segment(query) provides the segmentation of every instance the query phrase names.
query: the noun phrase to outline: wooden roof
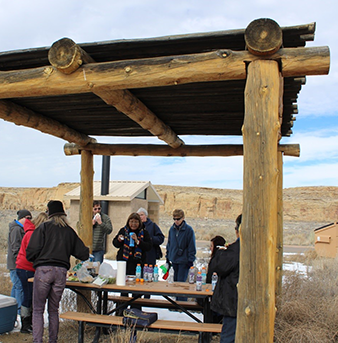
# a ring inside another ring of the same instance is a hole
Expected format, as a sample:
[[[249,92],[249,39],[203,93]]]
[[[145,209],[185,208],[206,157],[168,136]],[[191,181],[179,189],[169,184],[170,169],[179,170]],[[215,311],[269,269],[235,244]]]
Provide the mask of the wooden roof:
[[[245,80],[231,80],[225,81],[199,82],[168,86],[129,89],[132,94],[146,105],[152,112],[178,135],[240,135],[244,117],[244,94]],[[83,134],[90,136],[151,136],[152,134],[127,116],[104,102],[101,98],[90,92],[86,93],[21,97],[6,99],[45,117],[53,119]],[[242,51],[246,49],[244,37],[245,29],[144,39],[110,41],[106,42],[77,44],[98,63],[102,62],[130,60],[168,56],[186,55],[213,51],[221,49],[229,49],[233,51]],[[6,71],[19,70],[49,66],[48,53],[49,47],[4,52],[0,53],[0,71]],[[306,77],[284,77],[283,113],[281,133],[283,137],[291,135],[293,123],[297,112],[297,96]],[[307,41],[314,39],[315,23],[305,25],[286,27],[282,27],[284,48],[304,47]]]

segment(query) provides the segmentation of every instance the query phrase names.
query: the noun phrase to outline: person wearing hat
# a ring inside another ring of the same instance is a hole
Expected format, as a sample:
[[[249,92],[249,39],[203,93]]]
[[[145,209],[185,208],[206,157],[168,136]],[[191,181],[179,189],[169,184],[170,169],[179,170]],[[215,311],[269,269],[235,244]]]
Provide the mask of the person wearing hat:
[[[10,271],[10,278],[13,285],[11,292],[11,296],[15,298],[17,302],[18,308],[18,313],[20,316],[21,310],[21,306],[23,299],[23,290],[21,282],[17,275],[16,268],[16,259],[20,249],[22,240],[25,232],[23,227],[26,219],[32,219],[31,212],[25,209],[17,211],[17,219],[13,220],[9,225],[8,243],[7,260],[7,267]]]
[[[59,305],[66,283],[67,272],[70,267],[70,256],[72,255],[76,258],[83,261],[89,259],[89,248],[86,247],[73,228],[69,226],[63,206],[62,201],[52,200],[48,202],[48,216],[49,220],[38,226],[34,231],[28,244],[26,251],[26,257],[28,261],[32,262],[35,272],[33,287],[33,342],[43,343],[44,319],[44,312],[46,300],[48,299],[49,331],[49,342],[57,342],[59,326]]]

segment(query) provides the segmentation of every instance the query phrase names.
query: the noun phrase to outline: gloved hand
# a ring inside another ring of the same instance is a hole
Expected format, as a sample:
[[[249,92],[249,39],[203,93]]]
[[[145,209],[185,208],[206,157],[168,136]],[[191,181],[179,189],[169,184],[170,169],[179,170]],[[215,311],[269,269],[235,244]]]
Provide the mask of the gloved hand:
[[[193,262],[188,262],[188,266],[189,268],[193,266]]]

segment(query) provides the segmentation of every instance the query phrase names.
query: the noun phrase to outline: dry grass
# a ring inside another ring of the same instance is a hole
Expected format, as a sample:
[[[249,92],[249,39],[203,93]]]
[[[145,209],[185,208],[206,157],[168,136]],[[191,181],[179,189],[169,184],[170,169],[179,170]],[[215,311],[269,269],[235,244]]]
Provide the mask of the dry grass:
[[[281,306],[277,314],[275,325],[275,342],[280,343],[329,343],[338,342],[338,314],[337,310],[338,300],[338,268],[337,259],[321,259],[317,258],[311,261],[312,268],[307,277],[305,277],[296,272],[286,274],[283,285],[283,291],[281,299]]]

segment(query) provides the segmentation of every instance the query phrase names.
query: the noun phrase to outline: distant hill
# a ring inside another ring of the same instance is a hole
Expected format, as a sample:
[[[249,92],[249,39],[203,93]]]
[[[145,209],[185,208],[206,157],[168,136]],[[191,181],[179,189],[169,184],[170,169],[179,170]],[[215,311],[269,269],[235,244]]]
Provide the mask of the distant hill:
[[[195,187],[169,186],[161,185],[153,185],[164,201],[164,205],[160,209],[162,216],[170,216],[173,208],[181,208],[185,210],[187,217],[209,219],[226,219],[233,220],[242,211],[242,191],[238,190]],[[284,221],[311,222],[322,222],[326,223],[338,221],[338,187],[299,187],[284,189]],[[79,183],[62,183],[57,186],[50,188],[12,188],[0,187],[0,205],[2,210],[17,210],[21,208],[26,208],[30,210],[40,211],[45,209],[47,202],[51,199],[64,201],[66,208],[69,208],[69,202],[63,200],[63,195],[79,185]]]

